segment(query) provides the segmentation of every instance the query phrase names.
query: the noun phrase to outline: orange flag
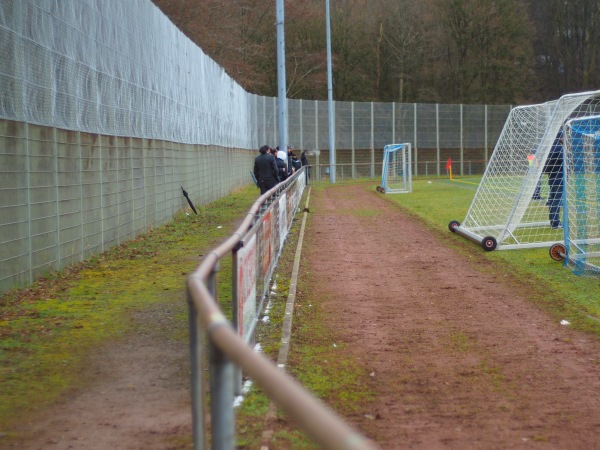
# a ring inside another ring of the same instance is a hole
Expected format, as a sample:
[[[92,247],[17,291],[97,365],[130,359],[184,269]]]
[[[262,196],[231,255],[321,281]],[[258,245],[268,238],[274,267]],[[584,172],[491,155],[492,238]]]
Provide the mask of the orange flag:
[[[452,161],[450,157],[449,157],[447,162],[446,167],[447,170],[451,168]]]

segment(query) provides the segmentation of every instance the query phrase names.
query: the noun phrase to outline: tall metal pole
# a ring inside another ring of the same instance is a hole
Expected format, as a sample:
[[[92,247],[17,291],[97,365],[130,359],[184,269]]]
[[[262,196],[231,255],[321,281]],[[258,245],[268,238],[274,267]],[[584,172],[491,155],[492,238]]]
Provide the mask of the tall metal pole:
[[[334,120],[333,99],[332,76],[331,39],[330,14],[330,9],[329,0],[326,0],[326,24],[327,46],[327,68],[328,90],[328,114],[329,136],[330,166],[330,181],[333,185],[335,182],[335,137]]]
[[[276,7],[277,41],[277,62],[278,84],[278,135],[279,148],[287,153],[287,133],[288,129],[287,120],[286,76],[285,59],[285,45],[284,22],[284,0],[276,0]]]

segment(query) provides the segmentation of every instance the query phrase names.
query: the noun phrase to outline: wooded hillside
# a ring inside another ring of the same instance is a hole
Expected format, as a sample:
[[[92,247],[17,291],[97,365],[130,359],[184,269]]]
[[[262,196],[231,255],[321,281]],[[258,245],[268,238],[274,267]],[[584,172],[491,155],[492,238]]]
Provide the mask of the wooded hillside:
[[[564,93],[600,89],[600,1],[590,0],[331,0],[331,15],[334,100],[507,104],[537,103],[556,98]],[[260,95],[276,96],[277,90],[275,0],[152,0],[173,22],[247,90]],[[286,70],[288,98],[327,99],[325,0],[287,0],[285,6]]]

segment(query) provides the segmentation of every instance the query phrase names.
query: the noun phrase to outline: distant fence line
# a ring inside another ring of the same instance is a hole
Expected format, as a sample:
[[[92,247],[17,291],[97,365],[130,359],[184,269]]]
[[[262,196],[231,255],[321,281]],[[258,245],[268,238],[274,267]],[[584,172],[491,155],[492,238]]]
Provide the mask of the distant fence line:
[[[417,176],[424,174],[421,170],[421,161],[436,161],[436,172],[428,175],[441,175],[449,156],[456,163],[456,173],[464,174],[466,168],[462,165],[467,161],[483,161],[483,169],[477,173],[483,172],[511,109],[510,105],[471,105],[413,104],[362,102],[334,102],[336,164],[368,163],[372,160],[381,163],[382,148],[388,144],[410,142],[413,150],[413,174]],[[289,142],[292,147],[328,152],[329,142],[327,101],[288,100],[289,132]],[[274,116],[275,99],[264,102],[265,143],[276,142],[276,124],[269,122],[268,117]],[[319,157],[321,165],[327,161]]]

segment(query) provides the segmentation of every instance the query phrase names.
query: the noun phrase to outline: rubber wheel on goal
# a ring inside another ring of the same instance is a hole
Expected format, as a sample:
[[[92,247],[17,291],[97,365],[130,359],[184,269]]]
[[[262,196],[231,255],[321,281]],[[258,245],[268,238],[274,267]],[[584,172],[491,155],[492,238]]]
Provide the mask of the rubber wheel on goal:
[[[486,236],[488,237],[484,237],[481,244],[484,250],[489,251],[493,251],[497,246],[497,242],[495,238],[491,236]]]
[[[459,227],[461,223],[455,220],[454,220],[450,222],[449,221],[448,227],[451,232],[455,232],[455,228]]]
[[[377,192],[384,193],[384,188],[381,186],[377,186],[376,188]]]
[[[556,243],[551,246],[549,252],[551,258],[556,261],[564,261],[564,260],[566,256],[566,249],[565,245],[560,243]]]

